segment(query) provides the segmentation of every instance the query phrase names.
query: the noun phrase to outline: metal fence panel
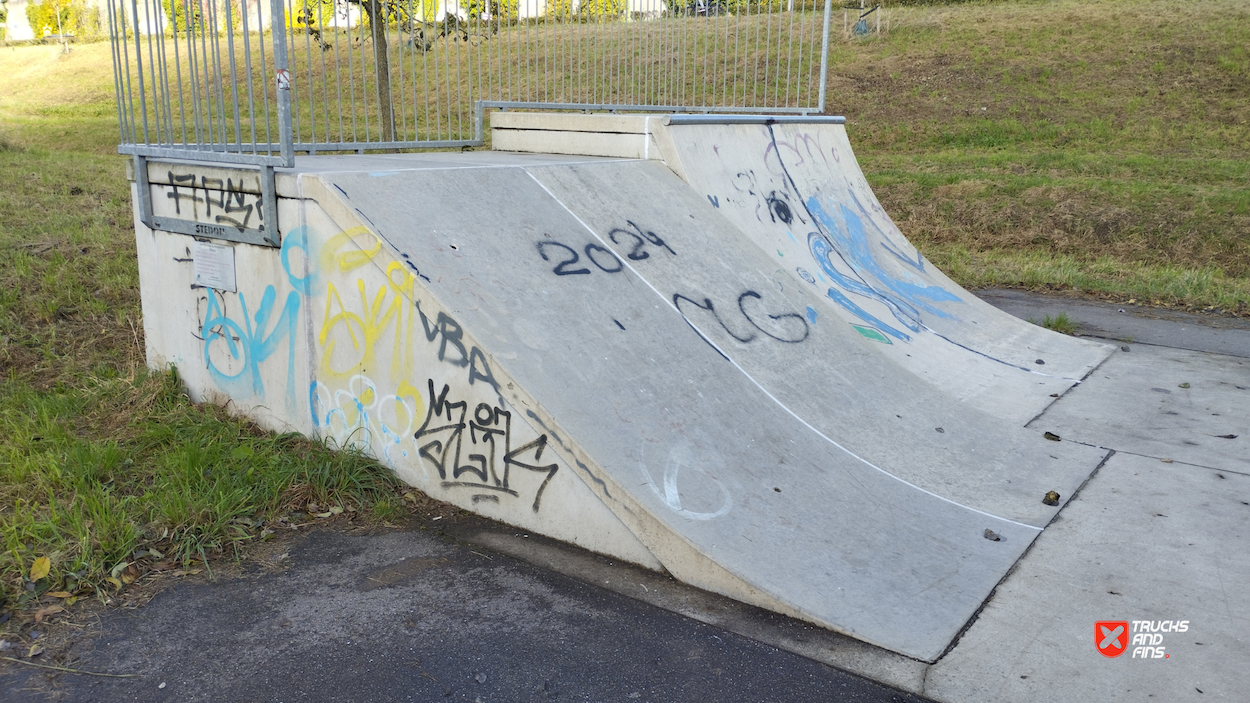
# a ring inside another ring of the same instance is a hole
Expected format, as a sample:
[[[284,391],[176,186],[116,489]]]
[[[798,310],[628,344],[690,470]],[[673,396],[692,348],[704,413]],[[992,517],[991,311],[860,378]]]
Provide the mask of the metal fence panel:
[[[147,157],[193,158],[265,166],[291,166],[294,152],[387,150],[482,144],[481,109],[491,107],[682,112],[816,113],[823,110],[830,7],[828,0],[108,0],[123,153]]]
[[[106,13],[109,24],[121,139],[119,152],[139,156],[203,159],[253,165],[288,166],[294,164],[290,139],[290,105],[284,22],[273,23],[273,17],[283,13],[281,0],[129,0],[107,0]]]

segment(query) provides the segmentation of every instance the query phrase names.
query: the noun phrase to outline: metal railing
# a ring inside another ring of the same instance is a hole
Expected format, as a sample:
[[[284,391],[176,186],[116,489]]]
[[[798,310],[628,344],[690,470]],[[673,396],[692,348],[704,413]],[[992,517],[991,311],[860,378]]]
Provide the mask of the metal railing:
[[[272,200],[272,168],[293,166],[295,152],[387,150],[481,145],[484,140],[483,112],[491,108],[534,108],[620,111],[818,113],[824,110],[830,0],[106,0],[112,46],[122,153],[147,158],[187,158],[260,167],[268,201]],[[276,242],[259,228],[243,239]]]

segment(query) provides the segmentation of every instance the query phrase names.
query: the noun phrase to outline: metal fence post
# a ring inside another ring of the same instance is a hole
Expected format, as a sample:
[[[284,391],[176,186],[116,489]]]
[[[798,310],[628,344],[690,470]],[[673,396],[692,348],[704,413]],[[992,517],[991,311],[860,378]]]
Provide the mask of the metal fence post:
[[[822,36],[821,61],[821,66],[819,82],[819,112],[824,113],[826,104],[826,92],[828,61],[828,50],[830,18],[831,0],[825,0]]]
[[[286,32],[287,24],[283,0],[271,0],[271,32],[274,57],[276,97],[279,127],[280,152],[283,166],[291,168],[294,164],[294,155],[291,110],[291,75],[289,70],[288,49]]]

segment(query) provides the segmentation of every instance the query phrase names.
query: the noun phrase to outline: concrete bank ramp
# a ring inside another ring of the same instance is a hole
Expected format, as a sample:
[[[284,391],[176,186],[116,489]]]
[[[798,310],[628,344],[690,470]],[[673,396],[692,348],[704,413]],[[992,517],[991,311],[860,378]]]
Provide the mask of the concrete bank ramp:
[[[1111,353],[1109,346],[1060,335],[1016,319],[978,300],[935,268],[909,243],[878,202],[858,165],[843,125],[834,123],[710,124],[681,123],[677,119],[659,132],[664,159],[691,187],[767,254],[775,270],[784,272],[792,283],[819,293],[814,310],[837,316],[880,347],[878,351],[946,393],[1021,426],[1041,413],[1054,398],[1082,379]]]
[[[542,166],[500,157],[461,166],[302,175],[300,202],[315,202],[345,232],[367,227],[391,252],[385,276],[394,283],[391,267],[418,272],[401,292],[414,304],[432,300],[456,322],[454,345],[480,354],[503,403],[544,431],[545,441],[667,570],[686,582],[806,619],[919,659],[936,660],[1058,508],[1041,503],[1048,490],[1068,497],[1103,458],[1096,449],[1044,440],[1038,433],[951,397],[881,352],[886,345],[844,322],[823,291],[781,267],[702,193],[691,189],[659,162],[593,161]],[[444,411],[432,384],[428,419]]]

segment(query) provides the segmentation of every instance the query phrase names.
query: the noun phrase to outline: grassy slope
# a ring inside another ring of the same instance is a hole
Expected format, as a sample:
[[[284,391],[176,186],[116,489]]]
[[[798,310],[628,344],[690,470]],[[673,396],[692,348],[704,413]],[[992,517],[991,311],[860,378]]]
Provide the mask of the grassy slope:
[[[832,53],[829,110],[848,115],[851,140],[878,195],[905,233],[936,263],[964,285],[998,284],[1066,288],[1187,305],[1250,311],[1250,48],[1250,5],[1236,0],[1214,0],[1196,5],[1171,1],[1099,0],[1091,3],[1062,0],[899,8],[890,11],[892,31],[884,38],[838,43]]]

